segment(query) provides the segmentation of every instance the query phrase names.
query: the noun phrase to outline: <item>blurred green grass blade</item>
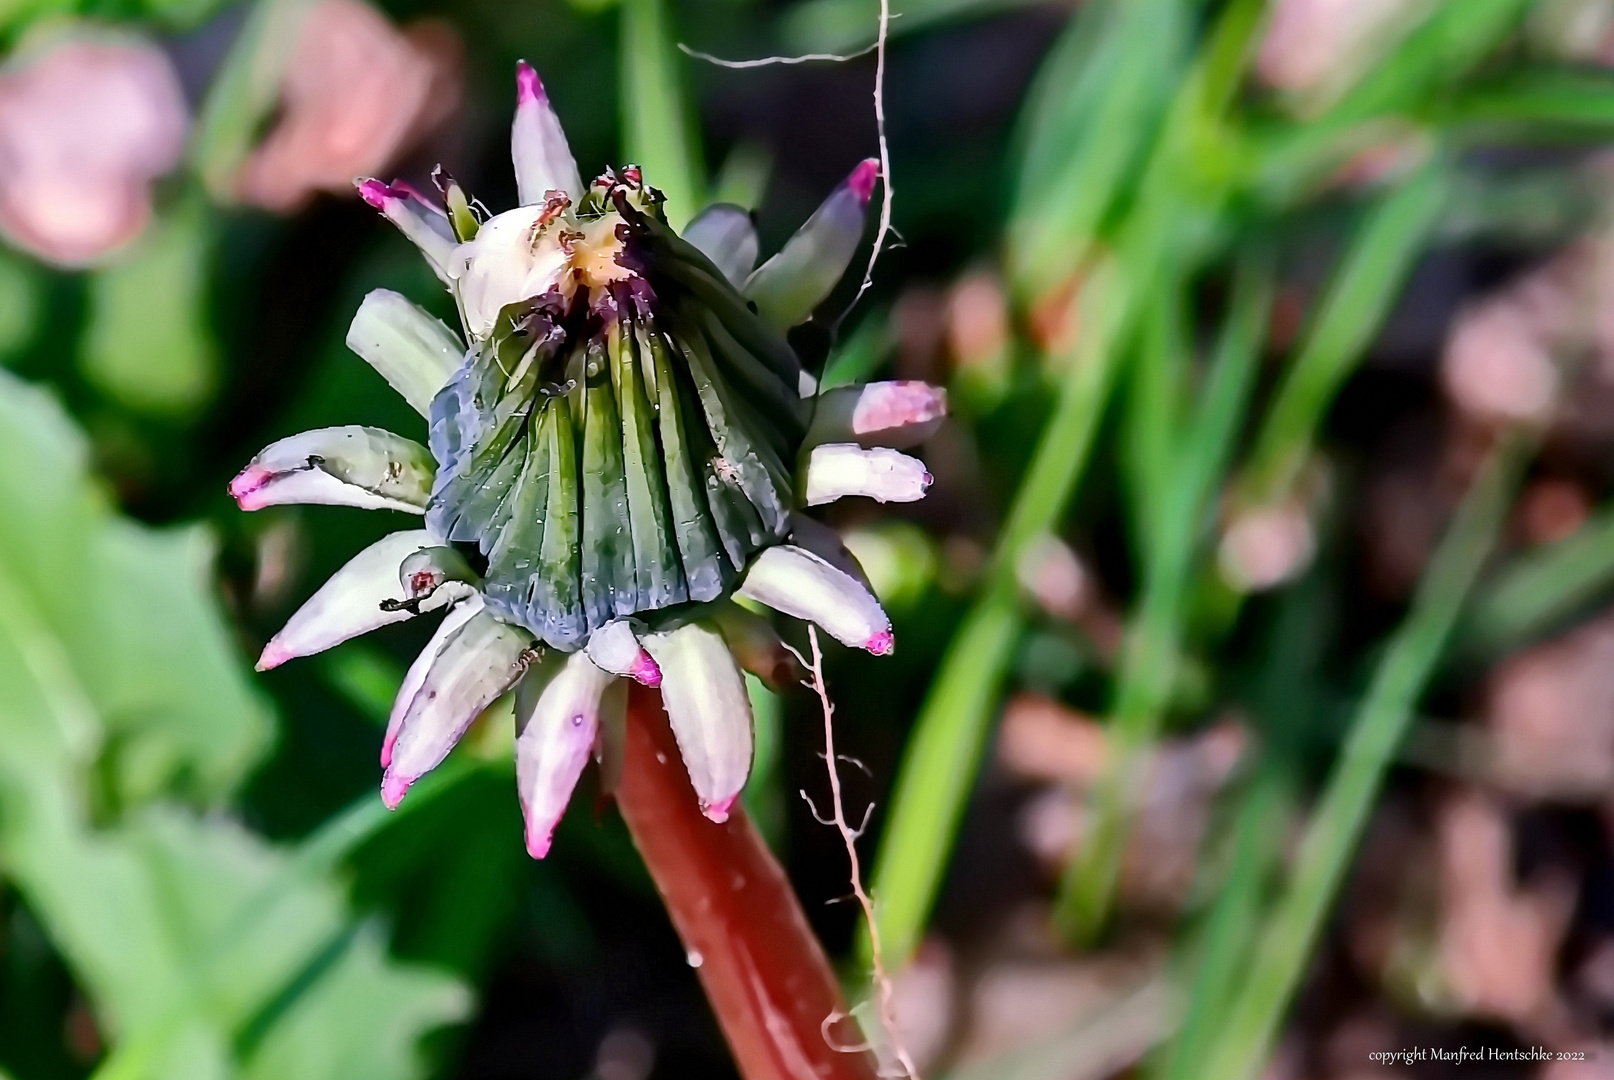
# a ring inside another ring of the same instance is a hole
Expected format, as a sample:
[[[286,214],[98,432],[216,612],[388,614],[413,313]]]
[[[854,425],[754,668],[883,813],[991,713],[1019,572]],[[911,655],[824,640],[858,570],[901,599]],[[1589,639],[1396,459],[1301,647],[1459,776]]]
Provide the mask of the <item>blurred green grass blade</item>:
[[[1407,139],[1412,124],[1439,123],[1443,114],[1438,98],[1464,78],[1517,28],[1531,0],[1446,0],[1416,25],[1329,110],[1313,120],[1288,125],[1252,142],[1246,168],[1252,172],[1251,183],[1266,202],[1285,205],[1314,190],[1355,155],[1396,138]]]
[[[1477,596],[1462,633],[1463,652],[1495,658],[1553,629],[1614,589],[1614,508],[1605,508],[1565,539],[1520,556],[1506,566]]]
[[[1199,1080],[1199,1069],[1217,1031],[1226,1006],[1258,932],[1265,881],[1281,855],[1282,822],[1289,802],[1286,778],[1270,760],[1262,765],[1241,799],[1232,824],[1232,854],[1224,882],[1206,920],[1186,998],[1188,1008],[1178,1035],[1152,1074],[1162,1080]]]
[[[1261,908],[1269,897],[1274,872],[1281,866],[1295,808],[1294,774],[1301,741],[1308,738],[1320,713],[1321,688],[1317,675],[1328,645],[1332,620],[1326,575],[1316,570],[1282,594],[1261,663],[1261,672],[1250,703],[1259,734],[1259,756],[1250,782],[1242,789],[1232,824],[1232,855],[1198,941],[1190,946],[1191,979],[1186,1014],[1174,1045],[1151,1064],[1150,1076],[1159,1080],[1198,1080],[1200,1067],[1222,1025],[1260,927]]]
[[[1065,372],[1053,412],[1040,435],[998,541],[984,593],[956,632],[921,708],[902,762],[873,877],[882,939],[891,966],[903,965],[917,944],[945,870],[952,841],[972,787],[1006,665],[1021,629],[1015,569],[1029,545],[1056,530],[1083,471],[1122,358],[1134,332],[1142,290],[1153,284],[1171,253],[1181,261],[1194,259],[1194,248],[1180,242],[1186,215],[1213,216],[1225,192],[1213,185],[1186,197],[1176,184],[1183,145],[1195,145],[1207,126],[1206,91],[1224,84],[1203,74],[1178,90],[1183,130],[1153,154],[1138,205],[1120,233],[1115,257],[1096,262],[1078,293],[1080,337],[1058,367]],[[1228,48],[1229,26],[1252,33],[1256,22],[1244,15],[1258,0],[1240,0],[1222,18],[1200,72],[1224,72],[1220,59],[1229,53],[1243,62],[1247,48]]]
[[[1348,92],[1326,119],[1331,122],[1405,110],[1420,104],[1435,90],[1466,75],[1519,26],[1532,0],[1446,0],[1408,34]]]
[[[1143,597],[1128,632],[1108,732],[1110,762],[1094,793],[1091,820],[1081,849],[1066,873],[1053,913],[1057,924],[1073,940],[1091,942],[1108,920],[1129,826],[1129,797],[1141,786],[1140,774],[1155,740],[1175,683],[1194,560],[1199,548],[1205,511],[1224,472],[1254,381],[1271,305],[1272,280],[1264,261],[1250,261],[1240,268],[1223,335],[1203,390],[1201,409],[1182,445],[1173,447],[1169,492],[1148,550]]]
[[[889,820],[882,835],[873,880],[882,943],[888,965],[900,968],[916,948],[946,867],[951,844],[973,785],[1003,676],[1022,628],[1015,565],[1032,541],[1055,530],[1084,467],[1110,390],[1132,308],[1129,288],[1114,264],[1104,264],[1084,289],[1082,318],[1085,331],[1069,366],[1054,413],[1043,431],[999,543],[987,587],[955,633],[921,707],[897,777]]]
[[[1183,402],[1190,329],[1182,285],[1168,271],[1168,279],[1159,283],[1142,316],[1137,358],[1131,365],[1127,389],[1124,452],[1139,563],[1147,561],[1149,545],[1158,534],[1163,511],[1161,504],[1170,488],[1177,427]]]
[[[1124,1071],[1117,1073],[1118,1063],[1134,1062],[1169,1033],[1173,1018],[1172,990],[1166,977],[1156,972],[1129,986],[1105,990],[1061,1030],[1023,1040],[1010,1048],[964,1062],[945,1074],[941,1080],[1085,1080],[1112,1075],[1132,1075]]]
[[[1245,479],[1246,496],[1260,503],[1284,496],[1304,463],[1329,405],[1378,332],[1439,215],[1448,183],[1445,162],[1439,155],[1382,198],[1359,228],[1328,286],[1296,360],[1280,388],[1259,433]]]
[[[767,147],[757,142],[740,142],[725,157],[712,186],[710,202],[726,202],[754,210],[762,204],[772,175],[774,164],[773,152]]]
[[[364,717],[379,725],[386,726],[405,672],[404,666],[391,655],[366,642],[350,641],[321,655],[317,660],[321,676],[335,691]]]
[[[1100,0],[1079,10],[1038,77],[1029,97],[1024,149],[1007,230],[1010,278],[1023,293],[1034,296],[1076,271],[1142,157],[1170,97],[1187,50],[1190,6],[1182,0]]]
[[[681,229],[704,205],[705,178],[698,132],[679,69],[680,55],[676,50],[670,16],[663,0],[622,0],[620,62],[623,141],[626,161],[641,165],[647,183],[661,190],[666,199],[665,212],[674,229]]]
[[[253,6],[245,24],[203,100],[190,150],[191,161],[213,201],[225,204],[234,203],[237,172],[258,141],[277,104],[283,73],[305,17],[319,0],[262,0]]]
[[[807,0],[789,9],[781,19],[781,29],[787,53],[826,53],[843,54],[867,47],[876,40],[877,21],[867,0]],[[1039,4],[1046,0],[892,0],[889,38],[893,39],[944,24],[985,17]]]
[[[780,854],[785,837],[786,810],[784,780],[782,771],[784,700],[751,674],[747,672],[744,677],[753,716],[754,744],[752,770],[742,794],[742,804],[770,848]]]
[[[837,345],[826,362],[819,386],[824,390],[869,380],[896,347],[896,329],[889,313],[881,308],[869,312],[846,339]]]
[[[1501,81],[1477,87],[1463,94],[1439,112],[1439,121],[1446,125],[1506,125],[1510,138],[1539,139],[1545,126],[1548,134],[1566,135],[1578,138],[1601,134],[1614,126],[1614,76],[1602,71],[1550,69],[1515,72]]]
[[[1529,449],[1529,440],[1515,432],[1500,437],[1472,484],[1421,581],[1408,616],[1389,641],[1304,836],[1289,880],[1271,915],[1215,1045],[1198,1075],[1206,1080],[1250,1080],[1260,1072],[1281,1021],[1304,974],[1306,964],[1393,757],[1472,586],[1499,533]]]

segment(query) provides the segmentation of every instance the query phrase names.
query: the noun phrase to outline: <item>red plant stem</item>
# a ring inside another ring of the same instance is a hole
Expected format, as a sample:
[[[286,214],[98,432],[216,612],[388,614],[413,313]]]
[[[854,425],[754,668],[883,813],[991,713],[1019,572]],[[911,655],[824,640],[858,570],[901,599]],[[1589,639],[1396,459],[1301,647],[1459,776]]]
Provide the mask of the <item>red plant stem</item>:
[[[617,803],[692,961],[745,1080],[876,1080],[875,1062],[868,1051],[837,1048],[831,1040],[858,1038],[832,970],[783,871],[738,805],[724,824],[715,824],[701,814],[657,694],[635,685],[630,696],[624,769],[616,794]]]

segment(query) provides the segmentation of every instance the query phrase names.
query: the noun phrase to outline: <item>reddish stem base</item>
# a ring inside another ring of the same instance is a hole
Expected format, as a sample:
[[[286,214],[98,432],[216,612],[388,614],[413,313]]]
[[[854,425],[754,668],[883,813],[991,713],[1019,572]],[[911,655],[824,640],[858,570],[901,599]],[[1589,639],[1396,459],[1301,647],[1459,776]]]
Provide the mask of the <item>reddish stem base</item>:
[[[736,806],[726,823],[716,824],[702,816],[656,692],[635,686],[630,698],[624,770],[615,798],[690,956],[745,1080],[874,1080],[877,1071],[870,1053],[838,1051],[829,1040],[860,1038],[855,1023],[846,1019],[826,1026],[826,1017],[845,1017],[846,1007],[832,970],[783,871],[741,809]]]

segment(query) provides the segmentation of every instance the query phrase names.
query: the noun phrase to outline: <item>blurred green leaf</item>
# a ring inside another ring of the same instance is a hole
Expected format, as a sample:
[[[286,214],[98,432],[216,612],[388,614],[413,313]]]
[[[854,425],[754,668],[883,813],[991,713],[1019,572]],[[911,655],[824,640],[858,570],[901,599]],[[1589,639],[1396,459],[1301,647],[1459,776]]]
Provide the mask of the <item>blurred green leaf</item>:
[[[80,359],[86,380],[131,410],[166,415],[193,413],[210,395],[217,380],[217,351],[208,323],[207,270],[213,232],[206,207],[199,198],[190,198],[152,226],[118,262],[91,275],[89,286],[89,317]]]
[[[23,666],[4,684],[24,695],[30,686],[52,705],[47,712],[30,711],[25,742],[49,753],[54,766],[86,768],[109,753],[117,803],[144,798],[173,783],[201,799],[216,800],[234,788],[262,752],[269,736],[270,716],[243,678],[234,646],[210,595],[212,540],[199,528],[152,530],[119,518],[88,479],[86,443],[47,393],[0,374],[0,459],[8,464],[0,479],[0,497],[8,511],[0,521],[0,587],[7,595],[0,617],[10,642],[9,663]]]
[[[705,180],[699,133],[679,69],[682,58],[675,48],[675,37],[664,0],[622,0],[620,57],[625,160],[641,165],[647,182],[661,190],[666,199],[665,212],[674,228],[681,228],[705,205]]]
[[[309,963],[350,926],[341,891],[329,877],[299,877],[243,921],[240,909],[297,864],[240,826],[163,799],[171,790],[215,802],[229,793],[263,752],[269,717],[251,690],[210,594],[211,545],[200,530],[152,530],[117,517],[89,480],[84,442],[49,395],[0,373],[0,498],[9,508],[0,525],[0,846],[5,867],[90,995],[103,1029],[118,1039],[103,1076],[172,1080],[257,1075],[400,1078],[417,1075],[413,1041],[424,1027],[457,1019],[466,1009],[465,991],[449,979],[385,963],[374,946],[352,948],[309,977]],[[280,1055],[258,1072],[253,1055],[238,1058],[237,1035],[270,1002],[284,1002],[282,1021],[302,1025],[287,1035],[275,1023],[264,1029],[255,1053]],[[362,1000],[340,1010],[319,996],[357,992]],[[299,1063],[295,1074],[274,1071],[286,1060]],[[365,1003],[394,1004],[379,1018]]]

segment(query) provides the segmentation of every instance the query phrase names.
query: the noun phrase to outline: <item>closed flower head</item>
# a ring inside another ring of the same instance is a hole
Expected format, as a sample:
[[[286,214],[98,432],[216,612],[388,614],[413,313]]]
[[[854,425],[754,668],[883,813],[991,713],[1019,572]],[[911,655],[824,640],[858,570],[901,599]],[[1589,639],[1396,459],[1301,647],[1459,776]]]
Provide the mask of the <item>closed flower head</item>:
[[[857,249],[878,166],[861,162],[781,251],[757,268],[757,239],[748,214],[734,205],[709,206],[680,235],[666,224],[659,193],[636,166],[606,171],[585,186],[537,73],[520,64],[512,146],[521,206],[487,217],[448,176],[437,174],[439,198],[397,183],[361,180],[358,193],[414,241],[456,302],[458,333],[396,293],[372,292],[355,317],[347,342],[427,418],[428,445],[366,427],[327,428],[278,441],[252,461],[230,488],[245,510],[285,502],[333,503],[414,513],[420,527],[382,539],[337,573],[264,649],[263,668],[420,613],[447,612],[400,689],[382,751],[384,800],[394,806],[418,777],[441,761],[481,710],[516,687],[518,780],[530,852],[541,857],[588,756],[607,752],[625,704],[625,678],[659,688],[702,809],[721,822],[744,784],[751,758],[751,716],[740,668],[776,680],[782,660],[735,594],[818,624],[846,644],[883,655],[894,647],[890,623],[847,552],[800,509],[850,495],[902,501],[921,497],[930,480],[921,463],[898,452],[933,431],[946,406],[941,391],[914,383],[819,392],[783,333],[824,301]]]

